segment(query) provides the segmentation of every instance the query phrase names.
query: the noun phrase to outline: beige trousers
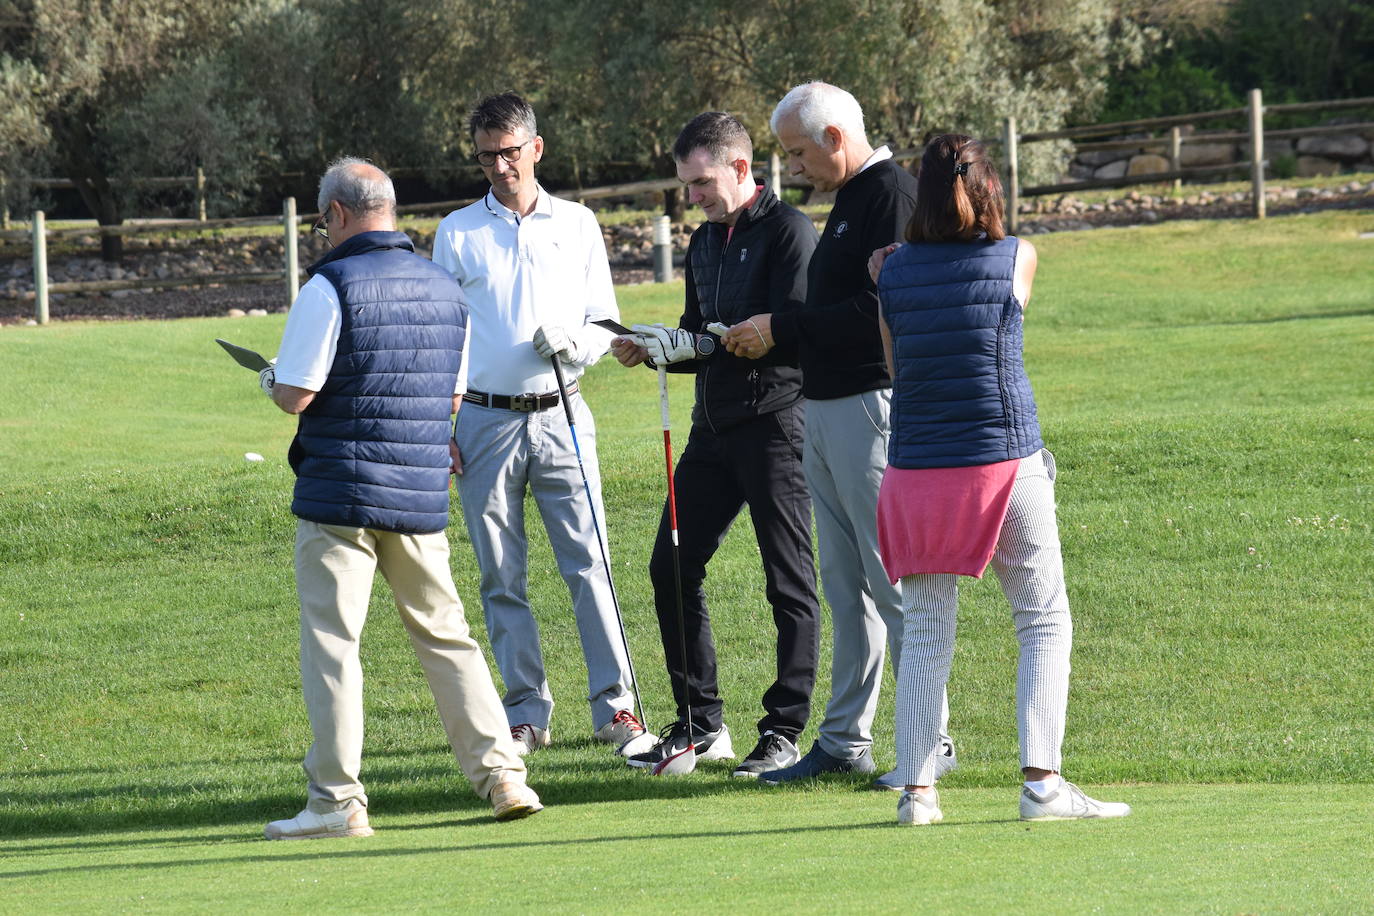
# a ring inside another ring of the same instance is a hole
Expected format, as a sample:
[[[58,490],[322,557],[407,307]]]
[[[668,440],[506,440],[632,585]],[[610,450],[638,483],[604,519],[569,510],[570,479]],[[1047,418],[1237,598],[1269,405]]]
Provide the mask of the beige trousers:
[[[303,764],[309,780],[309,808],[321,814],[367,800],[359,777],[363,739],[363,678],[358,645],[367,614],[375,570],[379,569],[391,588],[397,608],[424,671],[455,757],[475,790],[484,799],[501,778],[524,782],[525,767],[513,744],[502,706],[480,646],[471,638],[449,566],[449,547],[445,531],[420,536],[299,521],[295,549],[295,566],[301,609],[300,665],[304,697],[315,740]]]

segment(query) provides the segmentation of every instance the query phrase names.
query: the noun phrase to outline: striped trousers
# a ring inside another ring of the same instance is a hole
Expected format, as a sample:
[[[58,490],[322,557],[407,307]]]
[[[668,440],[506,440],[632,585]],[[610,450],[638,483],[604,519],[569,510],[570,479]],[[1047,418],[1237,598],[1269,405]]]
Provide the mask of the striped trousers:
[[[1016,692],[1021,766],[1059,771],[1066,713],[1072,632],[1054,504],[1055,463],[1051,452],[1044,450],[1021,461],[991,565],[1009,602],[1019,645]],[[935,755],[940,741],[942,701],[951,666],[956,630],[958,576],[953,574],[919,574],[901,578],[904,631],[896,697],[897,776],[907,785],[930,785],[934,783]]]

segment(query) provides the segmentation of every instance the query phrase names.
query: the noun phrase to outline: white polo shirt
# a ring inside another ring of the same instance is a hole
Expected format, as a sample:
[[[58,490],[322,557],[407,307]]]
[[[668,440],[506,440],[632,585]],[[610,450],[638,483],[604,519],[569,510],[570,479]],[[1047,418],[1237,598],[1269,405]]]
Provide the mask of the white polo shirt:
[[[576,339],[585,356],[565,374],[570,381],[607,351],[614,334],[589,323],[604,318],[619,319],[604,242],[594,215],[585,206],[550,196],[540,186],[534,210],[523,218],[500,203],[490,191],[478,202],[450,214],[438,225],[432,259],[449,271],[462,286],[469,302],[470,360],[467,379],[470,389],[501,395],[556,392],[557,382],[550,360],[539,356],[530,341],[540,325],[561,325]]]
[[[316,274],[300,290],[290,309],[275,364],[275,381],[318,393],[324,385],[335,358],[341,327],[341,309],[336,289],[323,275]],[[455,393],[466,391],[467,346],[465,346]],[[471,340],[471,327],[469,323],[467,340]]]

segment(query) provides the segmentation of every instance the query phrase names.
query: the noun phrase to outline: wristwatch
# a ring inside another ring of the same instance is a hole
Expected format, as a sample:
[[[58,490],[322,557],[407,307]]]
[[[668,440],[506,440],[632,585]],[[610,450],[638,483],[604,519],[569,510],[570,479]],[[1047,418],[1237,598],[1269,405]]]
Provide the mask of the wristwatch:
[[[708,334],[702,334],[698,335],[694,335],[695,339],[694,347],[697,358],[706,358],[712,355],[716,347],[716,338]]]

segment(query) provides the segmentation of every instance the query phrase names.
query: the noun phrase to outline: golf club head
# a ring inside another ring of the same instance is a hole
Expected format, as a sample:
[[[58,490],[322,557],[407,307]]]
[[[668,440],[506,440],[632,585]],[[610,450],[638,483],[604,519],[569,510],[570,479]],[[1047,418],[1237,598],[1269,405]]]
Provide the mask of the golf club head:
[[[657,740],[655,735],[646,732],[640,735],[630,739],[617,748],[617,754],[627,758],[651,750],[655,745]]]
[[[694,771],[696,764],[696,754],[694,744],[690,744],[687,748],[679,753],[669,757],[655,765],[651,772],[654,776],[667,775],[687,775]]]

